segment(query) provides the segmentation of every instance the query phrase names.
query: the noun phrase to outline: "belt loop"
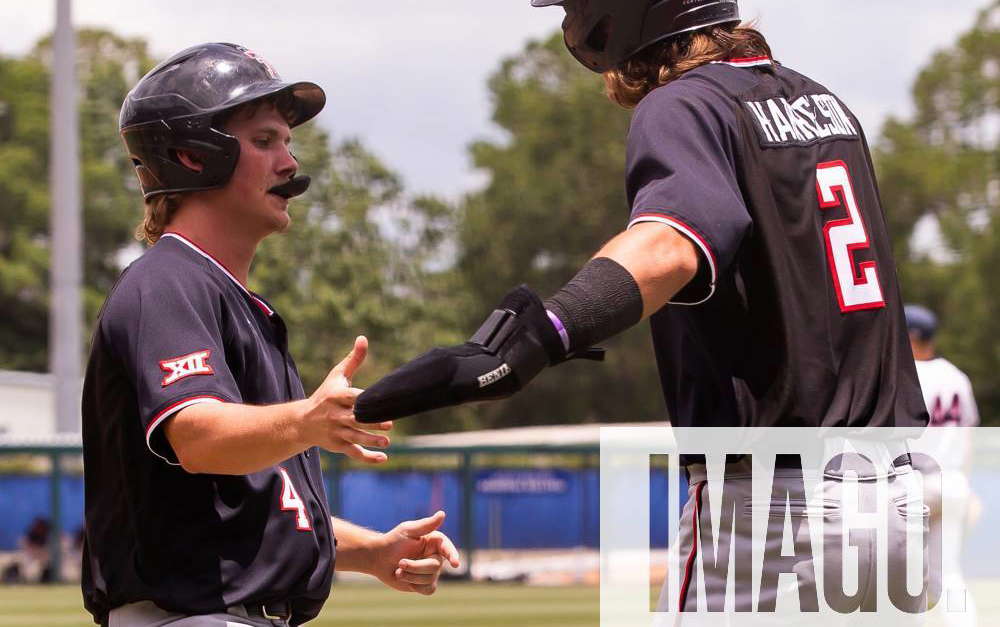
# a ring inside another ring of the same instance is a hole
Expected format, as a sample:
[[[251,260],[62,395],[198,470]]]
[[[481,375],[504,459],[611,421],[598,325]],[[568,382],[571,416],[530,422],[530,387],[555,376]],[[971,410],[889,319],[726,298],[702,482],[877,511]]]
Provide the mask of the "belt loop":
[[[290,619],[292,614],[290,604],[285,601],[277,601],[265,603],[247,603],[230,609],[230,613],[235,613],[231,610],[237,609],[241,609],[243,614],[249,618],[255,618],[267,620],[275,624],[286,625]],[[283,621],[279,623],[274,623],[274,621]],[[235,612],[238,616],[241,612]]]
[[[266,604],[261,606],[261,610],[264,618],[272,621],[277,620],[287,620],[288,616],[279,614],[274,615],[270,614],[269,610]]]

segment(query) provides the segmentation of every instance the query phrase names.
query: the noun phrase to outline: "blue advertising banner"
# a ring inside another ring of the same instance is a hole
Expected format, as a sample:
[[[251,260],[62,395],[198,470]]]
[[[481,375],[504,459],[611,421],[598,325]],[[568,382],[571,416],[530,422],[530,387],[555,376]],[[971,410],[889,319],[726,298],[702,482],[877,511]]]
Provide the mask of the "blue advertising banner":
[[[482,470],[476,474],[475,484],[477,493],[487,495],[544,495],[565,494],[574,480],[573,475],[567,471],[548,469],[523,469],[519,470],[499,469]]]

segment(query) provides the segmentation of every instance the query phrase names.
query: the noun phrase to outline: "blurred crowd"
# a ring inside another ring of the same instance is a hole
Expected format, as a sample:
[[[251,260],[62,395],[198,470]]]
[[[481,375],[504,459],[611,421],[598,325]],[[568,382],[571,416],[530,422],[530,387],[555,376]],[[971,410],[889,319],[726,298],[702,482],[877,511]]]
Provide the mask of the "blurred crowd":
[[[0,584],[16,584],[49,583],[56,580],[51,552],[51,542],[52,528],[50,520],[45,517],[35,517],[18,541],[18,550],[0,553]],[[60,580],[79,580],[84,532],[82,527],[70,534],[62,534],[61,541]]]

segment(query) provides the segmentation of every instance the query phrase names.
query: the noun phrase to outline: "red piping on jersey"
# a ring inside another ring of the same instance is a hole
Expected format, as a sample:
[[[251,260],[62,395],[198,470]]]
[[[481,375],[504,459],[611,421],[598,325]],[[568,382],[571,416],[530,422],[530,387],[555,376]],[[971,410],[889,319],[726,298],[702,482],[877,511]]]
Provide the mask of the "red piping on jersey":
[[[212,260],[229,274],[233,280],[237,282],[241,287],[246,288],[235,276],[229,268],[219,260],[215,256],[208,252],[188,238],[176,232],[168,232],[163,235],[168,235],[180,239],[194,248],[204,255]]]
[[[178,239],[215,263],[221,269],[225,272],[227,276],[252,298],[258,307],[268,316],[273,315],[274,311],[270,307],[254,294],[241,282],[234,275],[221,261],[181,234],[174,232],[166,232],[163,236],[169,236]]]
[[[717,274],[718,265],[716,257],[712,248],[700,233],[685,222],[669,215],[649,212],[645,212],[636,215],[630,222],[634,222],[643,218],[656,218],[675,222],[689,231],[700,243],[704,249],[708,252],[712,266],[713,274]],[[717,279],[717,276],[712,277]]]
[[[770,57],[766,56],[756,56],[758,57],[738,58],[734,58],[725,60],[724,62],[731,63],[745,63],[765,61],[771,61]]]
[[[250,295],[253,300],[258,307],[265,315],[269,316],[273,315],[274,311],[265,303],[260,299],[251,293]]]
[[[173,410],[179,406],[192,401],[212,401],[225,402],[224,399],[211,395],[200,395],[190,397],[177,401],[159,412],[151,421],[146,431],[146,438],[148,443],[151,433],[163,418]]]
[[[692,575],[694,560],[697,554],[698,536],[698,528],[700,521],[700,515],[702,496],[702,491],[707,482],[703,481],[698,484],[696,489],[694,511],[692,517],[692,545],[685,567],[685,573],[679,596],[679,604],[678,611],[683,611],[686,604],[687,596]]]

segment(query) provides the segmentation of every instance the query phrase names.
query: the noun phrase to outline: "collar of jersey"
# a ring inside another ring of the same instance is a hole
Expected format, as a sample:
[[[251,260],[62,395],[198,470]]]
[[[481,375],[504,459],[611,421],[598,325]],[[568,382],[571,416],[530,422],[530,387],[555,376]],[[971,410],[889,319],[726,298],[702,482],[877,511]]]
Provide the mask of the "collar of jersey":
[[[774,64],[769,56],[758,56],[757,57],[737,58],[729,59],[722,61],[714,61],[711,63],[729,65],[735,67],[751,67],[769,65]]]
[[[203,250],[195,244],[178,233],[171,232],[167,232],[160,237],[169,237],[178,240],[203,257],[213,264],[231,280],[236,285],[255,302],[260,309],[268,316],[274,315],[274,311],[268,304],[251,292],[220,262],[210,254]]]

